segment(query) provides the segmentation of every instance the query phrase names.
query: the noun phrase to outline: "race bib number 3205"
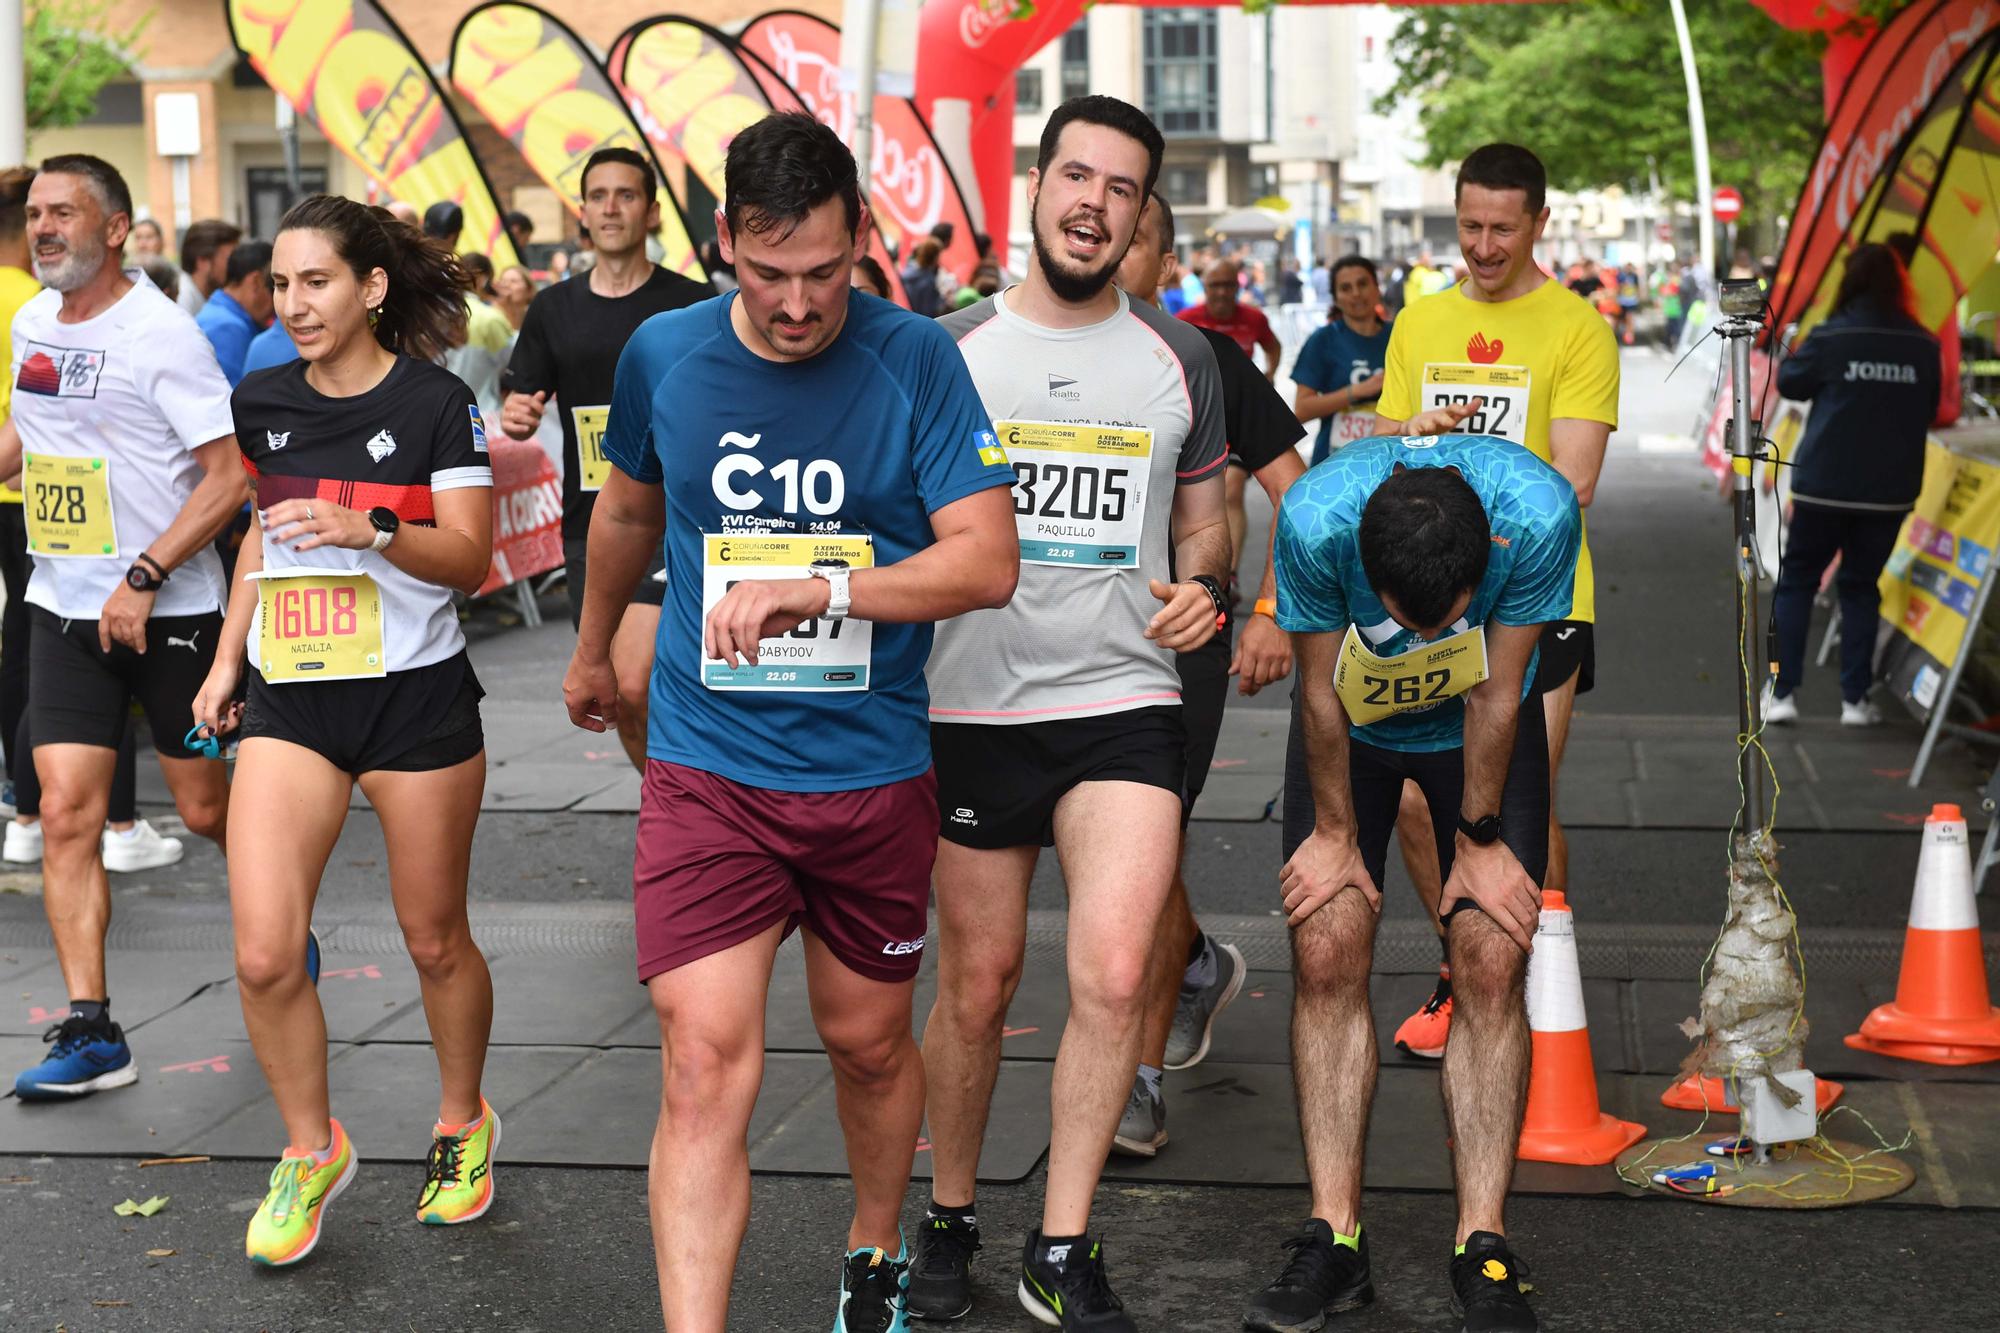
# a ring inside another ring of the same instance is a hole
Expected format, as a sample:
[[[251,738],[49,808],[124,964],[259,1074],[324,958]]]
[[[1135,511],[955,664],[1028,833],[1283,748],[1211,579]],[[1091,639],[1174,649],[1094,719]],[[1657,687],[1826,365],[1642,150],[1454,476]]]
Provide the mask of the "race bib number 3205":
[[[1466,405],[1476,399],[1482,404],[1456,428],[1458,433],[1493,435],[1526,445],[1531,391],[1531,372],[1526,366],[1490,365],[1463,363],[1431,363],[1424,366],[1419,410]]]
[[[118,553],[109,479],[109,460],[99,457],[56,456],[29,454],[23,456],[23,501],[29,551],[41,558],[114,558]]]
[[[809,619],[787,633],[759,641],[757,663],[732,665],[704,656],[700,663],[701,683],[710,690],[853,691],[868,689],[872,656],[872,624],[864,620]],[[873,567],[872,543],[866,535],[704,534],[702,623],[735,585],[746,580],[807,578],[815,560],[845,560],[852,571]]]
[[[1021,561],[1027,563],[1067,566],[1129,568],[1139,565],[1154,438],[1151,429],[1032,421],[998,421],[995,428],[1017,475],[1013,490]]]

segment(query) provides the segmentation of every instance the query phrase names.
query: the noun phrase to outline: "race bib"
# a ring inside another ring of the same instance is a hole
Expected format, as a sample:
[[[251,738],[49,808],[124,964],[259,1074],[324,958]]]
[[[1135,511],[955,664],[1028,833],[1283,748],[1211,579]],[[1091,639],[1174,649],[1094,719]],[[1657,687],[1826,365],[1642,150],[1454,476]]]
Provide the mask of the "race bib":
[[[1371,407],[1366,409],[1355,409],[1343,410],[1335,415],[1330,436],[1330,449],[1337,450],[1352,442],[1372,436],[1375,410]]]
[[[1435,642],[1420,645],[1394,657],[1378,657],[1366,647],[1357,627],[1351,626],[1341,646],[1335,669],[1335,690],[1353,724],[1366,726],[1399,713],[1426,711],[1466,691],[1487,678],[1488,668],[1483,627],[1472,627]]]
[[[381,593],[374,580],[365,574],[297,569],[256,573],[259,584],[259,655],[262,677],[270,684],[383,677],[386,673]]]
[[[788,633],[760,641],[757,664],[730,665],[705,655],[700,663],[701,683],[711,690],[810,691],[855,691],[869,689],[873,625],[866,620],[809,619]],[[736,583],[753,579],[793,579],[809,577],[809,566],[818,559],[842,559],[854,570],[873,567],[872,542],[867,536],[771,534],[705,534],[702,623]]]
[[[602,450],[602,440],[607,427],[609,408],[604,406],[574,408],[571,413],[578,447],[580,490],[584,492],[600,492],[608,479],[612,465]]]
[[[1463,406],[1478,397],[1484,404],[1455,429],[1460,433],[1495,435],[1526,446],[1532,374],[1526,366],[1432,363],[1424,367],[1419,411],[1448,406]]]
[[[1066,566],[1131,568],[1139,565],[1154,439],[1151,429],[1027,421],[999,421],[995,428],[1015,471],[1014,497],[1020,558],[1025,563]]]
[[[61,457],[28,453],[23,456],[23,493],[29,552],[43,558],[114,558],[118,552],[109,481],[109,460],[99,457]]]

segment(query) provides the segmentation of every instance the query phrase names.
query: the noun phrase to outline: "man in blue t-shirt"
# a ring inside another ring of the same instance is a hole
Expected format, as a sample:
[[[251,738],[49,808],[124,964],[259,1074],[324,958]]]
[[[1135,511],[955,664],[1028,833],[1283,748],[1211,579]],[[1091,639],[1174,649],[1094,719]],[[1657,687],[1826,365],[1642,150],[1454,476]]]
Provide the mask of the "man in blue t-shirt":
[[[196,316],[196,323],[211,344],[219,364],[233,389],[246,373],[245,360],[253,338],[273,319],[274,303],[269,274],[272,248],[269,242],[254,240],[237,245],[230,253],[223,281]]]
[[[802,923],[814,1012],[832,1064],[856,1194],[835,1331],[900,1325],[906,1266],[898,1225],[924,1105],[924,1073],[912,1035],[911,995],[924,944],[938,817],[930,753],[925,672],[935,621],[1008,602],[1019,572],[1009,465],[951,336],[938,324],[849,288],[860,235],[869,234],[853,159],[834,132],[805,115],[776,114],[731,141],[718,239],[741,290],[648,319],[628,341],[618,363],[602,450],[613,466],[590,519],[588,582],[564,697],[573,722],[596,732],[615,725],[619,700],[610,640],[664,533],[668,589],[658,630],[634,877],[639,972],[659,1014],[665,1073],[649,1190],[667,1326],[719,1327],[749,1211],[746,1133],[761,1077],[765,993],[779,942]]]
[[[1548,758],[1539,696],[1529,695],[1541,625],[1568,616],[1582,527],[1574,492],[1561,473],[1518,446],[1496,437],[1451,435],[1356,440],[1297,482],[1284,497],[1276,539],[1278,624],[1292,635],[1299,680],[1285,774],[1282,891],[1294,940],[1294,1031],[1314,1034],[1295,1046],[1295,1076],[1315,1208],[1283,1277],[1253,1298],[1245,1323],[1254,1330],[1306,1327],[1370,1281],[1359,1217],[1362,1148],[1377,1057],[1367,987],[1386,856],[1406,780],[1415,782],[1430,807],[1445,884],[1441,906],[1459,1006],[1443,1063],[1460,1198],[1454,1291],[1483,1314],[1478,1328],[1529,1330],[1537,1325],[1501,1258],[1504,1204],[1522,1122],[1530,1047],[1523,988],[1547,858]]]
[[[1357,254],[1338,259],[1332,271],[1331,284],[1336,312],[1332,320],[1309,336],[1299,353],[1291,373],[1296,389],[1294,412],[1302,422],[1321,422],[1309,462],[1317,466],[1335,449],[1372,433],[1374,404],[1381,392],[1392,323],[1381,316],[1381,292],[1374,262]]]

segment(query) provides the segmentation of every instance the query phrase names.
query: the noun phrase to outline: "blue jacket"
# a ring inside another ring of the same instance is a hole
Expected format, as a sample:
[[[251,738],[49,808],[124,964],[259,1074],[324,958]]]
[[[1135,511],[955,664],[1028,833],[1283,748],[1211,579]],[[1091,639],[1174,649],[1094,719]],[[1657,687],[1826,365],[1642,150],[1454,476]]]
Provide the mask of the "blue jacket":
[[[240,382],[245,372],[245,360],[251,341],[261,329],[247,311],[223,289],[217,288],[196,316],[196,322],[214,349],[218,362],[232,389]]]
[[[1921,489],[1927,433],[1938,406],[1942,371],[1938,340],[1905,313],[1880,311],[1860,301],[1828,317],[1780,363],[1776,385],[1784,397],[1814,403],[1797,453],[1791,488],[1796,499],[1851,508],[1902,512],[1913,506]]]

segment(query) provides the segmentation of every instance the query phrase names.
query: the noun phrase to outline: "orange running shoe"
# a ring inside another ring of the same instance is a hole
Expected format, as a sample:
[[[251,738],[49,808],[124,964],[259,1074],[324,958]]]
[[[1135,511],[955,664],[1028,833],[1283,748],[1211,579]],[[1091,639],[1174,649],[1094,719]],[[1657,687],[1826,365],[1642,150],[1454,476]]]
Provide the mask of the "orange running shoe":
[[[1452,1014],[1452,998],[1450,968],[1441,967],[1436,988],[1421,1008],[1400,1026],[1394,1037],[1394,1045],[1408,1054],[1425,1059],[1441,1059],[1446,1045]]]

